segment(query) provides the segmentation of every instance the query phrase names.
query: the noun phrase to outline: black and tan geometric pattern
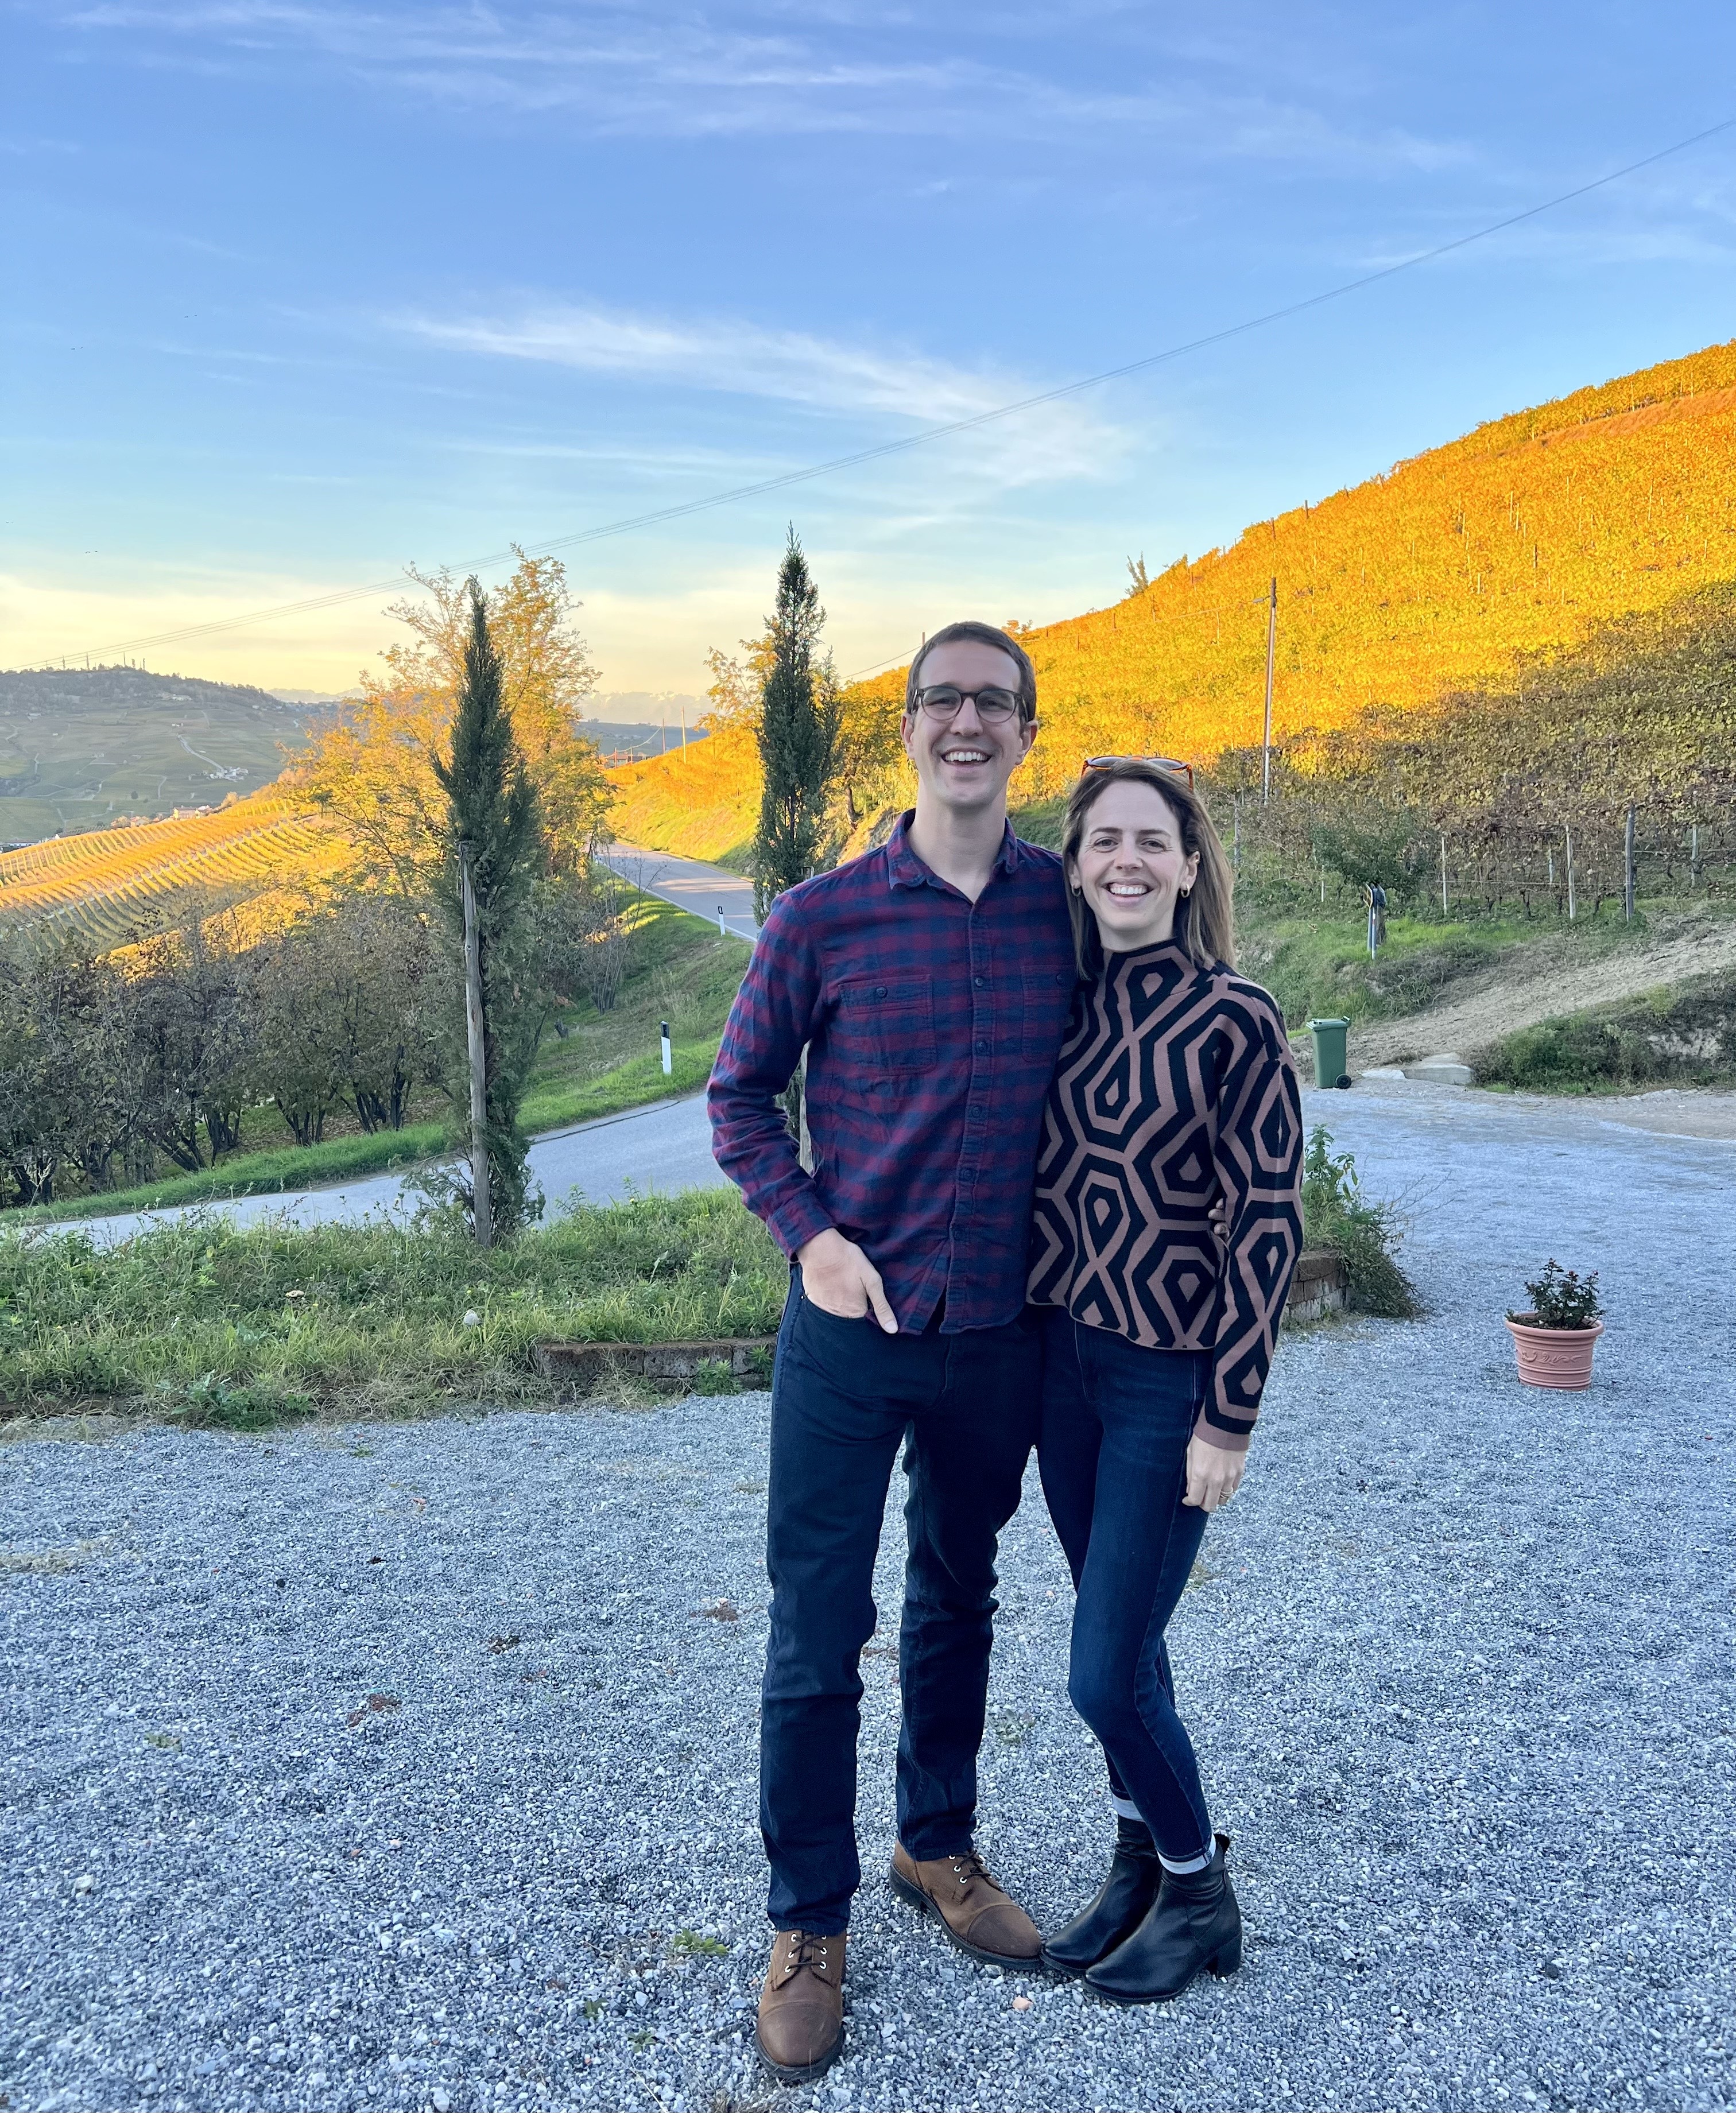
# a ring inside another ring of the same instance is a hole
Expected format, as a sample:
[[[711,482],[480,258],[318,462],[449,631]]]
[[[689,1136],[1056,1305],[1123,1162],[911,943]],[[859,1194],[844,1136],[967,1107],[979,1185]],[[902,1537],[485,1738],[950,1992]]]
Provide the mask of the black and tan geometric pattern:
[[[1211,1352],[1214,1378],[1201,1413],[1199,1434],[1231,1450],[1246,1446],[1274,1350],[1277,1329],[1300,1247],[1301,1113],[1296,1076],[1278,1008],[1267,993],[1220,965],[1201,970],[1175,944],[1111,956],[1094,986],[1081,990],[1047,1105],[1036,1187],[1030,1300],[1066,1308],[1076,1319],[1149,1348]],[[1207,1212],[1220,1193],[1229,1201],[1227,1253],[1217,1246]]]

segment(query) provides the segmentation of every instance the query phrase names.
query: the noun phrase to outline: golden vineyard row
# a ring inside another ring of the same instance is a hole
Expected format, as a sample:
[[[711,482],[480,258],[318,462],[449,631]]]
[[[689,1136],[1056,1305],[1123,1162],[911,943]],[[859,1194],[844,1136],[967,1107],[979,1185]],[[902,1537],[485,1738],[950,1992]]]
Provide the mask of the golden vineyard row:
[[[333,877],[349,857],[344,841],[304,809],[267,792],[206,815],[58,838],[0,856],[0,924],[49,923],[103,945],[121,944],[162,897],[190,890],[249,902],[249,925],[263,927],[267,900],[285,908],[305,890]]]

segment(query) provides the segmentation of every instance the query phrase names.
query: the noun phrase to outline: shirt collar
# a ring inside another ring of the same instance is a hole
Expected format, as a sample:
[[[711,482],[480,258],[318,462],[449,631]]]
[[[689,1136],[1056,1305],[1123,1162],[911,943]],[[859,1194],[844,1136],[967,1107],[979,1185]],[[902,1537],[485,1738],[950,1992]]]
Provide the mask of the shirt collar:
[[[923,887],[937,878],[908,844],[908,829],[914,819],[914,810],[905,810],[895,824],[886,846],[889,887]],[[996,861],[996,871],[1009,876],[1018,869],[1023,849],[1009,819],[1003,826],[1003,844]]]

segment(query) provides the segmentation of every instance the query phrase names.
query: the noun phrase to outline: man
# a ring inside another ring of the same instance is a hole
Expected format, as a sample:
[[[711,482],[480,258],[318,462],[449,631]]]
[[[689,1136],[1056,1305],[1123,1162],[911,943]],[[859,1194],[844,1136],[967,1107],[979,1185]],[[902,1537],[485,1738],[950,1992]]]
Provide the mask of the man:
[[[875,1630],[872,1573],[892,1466],[907,1431],[908,1563],[898,1654],[902,1702],[892,1887],[976,1957],[1018,1966],[1035,1963],[1038,1933],[973,1851],[977,1754],[983,1732],[998,1531],[1015,1510],[1038,1417],[1039,1359],[1022,1320],[1035,1148],[1076,982],[1072,942],[1059,860],[1015,837],[1006,817],[1007,783],[1035,737],[1035,673],[1022,647],[992,626],[966,622],[936,632],[911,663],[901,730],[920,790],[884,847],[788,892],[773,905],[729,1022],[709,1091],[715,1156],[795,1265],[774,1366],[768,1508],[768,1570],[774,1589],[761,1714],[761,1814],[775,1941],[759,2006],[758,2046],[772,2069],[793,2079],[817,2075],[841,2051],[845,1931],[860,1875],[854,1831],[860,1651]],[[805,1048],[812,1174],[804,1171],[778,1101]]]

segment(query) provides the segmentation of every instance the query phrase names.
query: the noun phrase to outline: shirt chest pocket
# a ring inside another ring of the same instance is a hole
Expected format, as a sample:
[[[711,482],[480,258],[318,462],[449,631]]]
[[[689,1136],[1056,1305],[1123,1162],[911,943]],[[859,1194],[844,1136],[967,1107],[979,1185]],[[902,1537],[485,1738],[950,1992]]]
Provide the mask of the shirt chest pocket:
[[[1023,1060],[1053,1069],[1057,1064],[1069,1020],[1076,979],[1071,971],[1025,970],[1021,981],[1022,1006],[1019,1044]]]
[[[932,988],[927,982],[911,980],[877,982],[864,979],[839,986],[833,1025],[831,1056],[837,1084],[847,1093],[890,1098],[911,1090],[920,1076],[936,1068],[938,1055]]]

